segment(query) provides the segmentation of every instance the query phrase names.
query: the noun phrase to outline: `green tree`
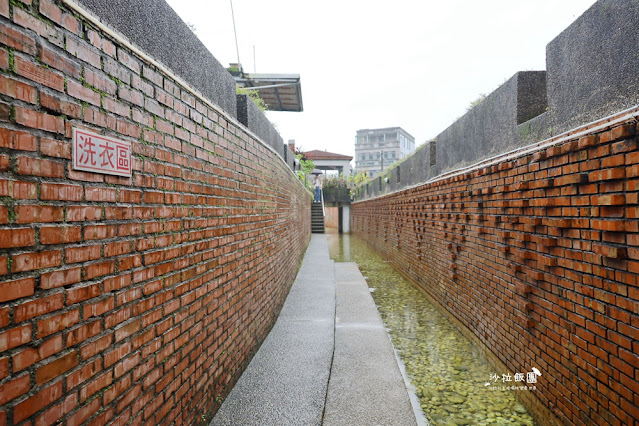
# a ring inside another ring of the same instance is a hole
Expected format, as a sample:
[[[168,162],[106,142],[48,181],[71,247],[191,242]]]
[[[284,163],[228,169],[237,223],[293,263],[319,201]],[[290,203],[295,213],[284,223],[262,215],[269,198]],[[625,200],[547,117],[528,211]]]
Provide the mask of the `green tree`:
[[[309,159],[305,159],[302,154],[296,154],[296,158],[300,161],[300,170],[297,171],[297,176],[305,185],[312,193],[313,190],[313,184],[312,179],[308,179],[308,177],[315,167],[313,162]]]

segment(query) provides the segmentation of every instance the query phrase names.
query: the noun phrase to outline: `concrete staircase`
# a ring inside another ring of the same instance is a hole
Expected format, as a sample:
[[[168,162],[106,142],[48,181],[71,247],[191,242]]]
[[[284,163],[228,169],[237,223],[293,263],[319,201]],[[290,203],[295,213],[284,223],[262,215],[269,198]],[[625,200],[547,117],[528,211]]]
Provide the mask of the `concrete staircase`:
[[[311,211],[311,233],[325,233],[324,226],[324,216],[322,207],[322,203],[318,203],[312,202]]]

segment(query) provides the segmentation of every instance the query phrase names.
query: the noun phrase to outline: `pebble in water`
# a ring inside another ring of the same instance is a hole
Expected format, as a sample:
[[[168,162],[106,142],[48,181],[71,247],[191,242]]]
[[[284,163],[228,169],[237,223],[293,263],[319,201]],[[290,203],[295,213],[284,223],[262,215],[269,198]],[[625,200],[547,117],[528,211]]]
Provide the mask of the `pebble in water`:
[[[372,295],[395,347],[405,366],[406,372],[416,389],[422,410],[432,425],[466,425],[470,424],[534,425],[534,421],[523,406],[517,402],[512,392],[484,386],[491,374],[498,373],[490,368],[479,349],[459,332],[456,327],[431,304],[413,284],[407,281],[375,252],[359,239],[346,235],[329,234],[329,250],[334,261],[354,261],[366,277],[368,286],[375,289]],[[340,252],[341,238],[350,238],[349,253]]]

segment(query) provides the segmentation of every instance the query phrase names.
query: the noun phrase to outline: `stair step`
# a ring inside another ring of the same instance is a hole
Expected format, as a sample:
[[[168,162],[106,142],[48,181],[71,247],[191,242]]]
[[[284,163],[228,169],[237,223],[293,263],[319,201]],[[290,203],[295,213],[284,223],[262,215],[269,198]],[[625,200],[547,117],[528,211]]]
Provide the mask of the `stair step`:
[[[324,214],[321,203],[314,203],[314,201],[311,205],[311,233],[325,233],[324,220]]]

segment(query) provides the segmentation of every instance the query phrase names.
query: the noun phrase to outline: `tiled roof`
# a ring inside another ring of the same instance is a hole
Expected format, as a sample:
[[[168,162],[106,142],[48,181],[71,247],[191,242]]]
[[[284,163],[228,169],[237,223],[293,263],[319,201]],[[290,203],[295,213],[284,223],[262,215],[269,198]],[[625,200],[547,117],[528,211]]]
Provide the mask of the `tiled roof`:
[[[325,151],[317,150],[312,150],[310,151],[304,152],[304,156],[308,159],[313,160],[346,160],[350,161],[354,157],[345,155]]]

